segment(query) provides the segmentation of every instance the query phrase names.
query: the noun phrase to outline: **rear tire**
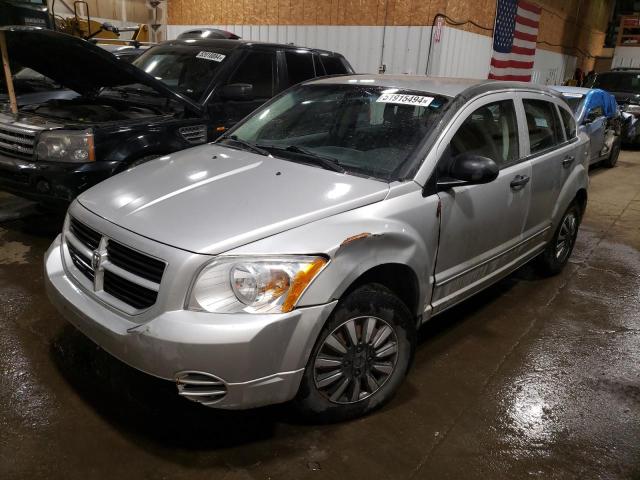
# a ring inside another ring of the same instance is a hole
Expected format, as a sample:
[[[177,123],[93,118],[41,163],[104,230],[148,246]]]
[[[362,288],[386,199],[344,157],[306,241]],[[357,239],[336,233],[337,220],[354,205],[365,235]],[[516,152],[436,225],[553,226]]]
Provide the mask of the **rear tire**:
[[[380,407],[390,400],[404,379],[414,353],[416,332],[414,319],[405,304],[387,288],[379,284],[370,284],[358,288],[342,299],[322,330],[309,358],[299,391],[294,401],[295,406],[302,415],[314,421],[327,422],[341,421],[362,416]]]
[[[581,219],[581,210],[577,202],[574,201],[568,208],[562,218],[552,238],[547,245],[544,251],[537,257],[536,262],[539,269],[542,273],[549,276],[559,274],[562,270],[568,261],[574,248]]]

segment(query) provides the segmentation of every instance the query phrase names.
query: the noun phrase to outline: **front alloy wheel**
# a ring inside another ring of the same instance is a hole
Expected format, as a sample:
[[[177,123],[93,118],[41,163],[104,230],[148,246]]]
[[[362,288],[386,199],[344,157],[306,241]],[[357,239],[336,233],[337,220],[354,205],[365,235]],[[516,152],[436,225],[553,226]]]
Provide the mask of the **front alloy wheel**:
[[[361,416],[381,406],[391,398],[404,378],[413,355],[416,334],[415,319],[405,304],[389,289],[379,284],[373,283],[354,289],[340,301],[322,330],[310,355],[295,402],[296,406],[300,412],[316,421],[340,421]]]
[[[357,402],[368,398],[380,389],[388,380],[396,367],[398,354],[398,341],[393,328],[385,321],[376,317],[363,316],[350,319],[340,325],[327,336],[316,355],[314,363],[314,376],[315,386],[322,395],[333,403],[346,404]]]

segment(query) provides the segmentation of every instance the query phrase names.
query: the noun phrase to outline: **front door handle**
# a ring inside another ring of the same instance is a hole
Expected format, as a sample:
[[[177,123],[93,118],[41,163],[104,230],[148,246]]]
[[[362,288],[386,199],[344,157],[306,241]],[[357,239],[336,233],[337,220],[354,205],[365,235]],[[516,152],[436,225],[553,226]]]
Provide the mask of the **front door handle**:
[[[575,156],[567,155],[562,161],[562,166],[566,168],[567,168],[572,164],[575,159]]]
[[[530,177],[525,175],[516,175],[510,184],[511,189],[515,190],[519,190],[523,188],[530,180]]]

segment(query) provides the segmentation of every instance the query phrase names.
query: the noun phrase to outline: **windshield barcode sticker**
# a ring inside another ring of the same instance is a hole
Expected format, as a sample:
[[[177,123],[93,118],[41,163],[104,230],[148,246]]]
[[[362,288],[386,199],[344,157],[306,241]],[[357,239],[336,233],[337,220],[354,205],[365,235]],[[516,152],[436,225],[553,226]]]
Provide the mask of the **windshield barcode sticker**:
[[[196,56],[196,58],[201,58],[212,61],[221,62],[223,61],[226,56],[222,54],[213,52],[205,51],[200,51]]]
[[[433,97],[421,96],[416,95],[398,94],[382,94],[375,102],[382,103],[391,103],[405,105],[420,106],[425,107],[431,104],[434,99]]]

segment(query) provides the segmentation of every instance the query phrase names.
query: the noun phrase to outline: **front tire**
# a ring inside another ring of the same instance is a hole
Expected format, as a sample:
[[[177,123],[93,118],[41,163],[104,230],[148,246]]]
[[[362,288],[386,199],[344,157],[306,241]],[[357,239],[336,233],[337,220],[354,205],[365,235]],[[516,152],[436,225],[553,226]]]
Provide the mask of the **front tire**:
[[[603,166],[609,168],[613,168],[616,164],[618,160],[619,154],[620,154],[621,144],[620,140],[616,140],[613,145],[608,158],[602,161]]]
[[[537,261],[537,265],[542,272],[547,275],[555,275],[560,273],[568,261],[574,248],[581,219],[581,210],[578,204],[574,201],[568,208],[561,220],[552,238],[547,245],[543,253],[538,256]]]
[[[405,304],[387,288],[378,284],[370,284],[358,288],[346,296],[338,305],[321,332],[308,361],[298,394],[294,402],[299,411],[306,416],[323,422],[340,421],[358,417],[370,412],[389,401],[405,377],[413,355],[415,344],[415,324],[411,314]]]

